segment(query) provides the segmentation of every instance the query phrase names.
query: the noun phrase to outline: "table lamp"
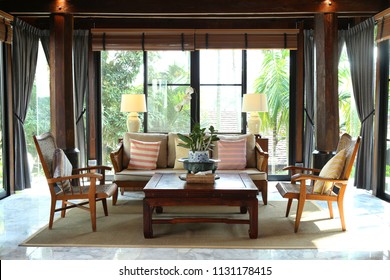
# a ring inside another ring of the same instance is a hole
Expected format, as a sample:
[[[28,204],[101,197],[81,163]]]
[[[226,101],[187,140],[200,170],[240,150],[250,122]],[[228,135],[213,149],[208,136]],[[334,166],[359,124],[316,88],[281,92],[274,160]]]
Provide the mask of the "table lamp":
[[[248,121],[248,128],[250,133],[253,134],[259,134],[260,124],[260,119],[258,113],[259,112],[267,112],[268,110],[267,102],[267,98],[265,94],[250,93],[250,94],[243,94],[242,112],[248,112],[250,113],[250,117]]]
[[[143,94],[123,94],[121,100],[121,107],[120,111],[123,112],[130,112],[127,119],[127,124],[128,132],[139,132],[141,122],[138,115],[138,112],[147,112],[146,105],[145,95]]]

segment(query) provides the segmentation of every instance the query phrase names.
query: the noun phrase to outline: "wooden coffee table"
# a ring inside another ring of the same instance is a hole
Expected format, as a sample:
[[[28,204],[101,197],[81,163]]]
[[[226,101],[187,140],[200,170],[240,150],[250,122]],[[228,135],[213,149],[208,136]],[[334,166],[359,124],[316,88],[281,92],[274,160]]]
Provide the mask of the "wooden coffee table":
[[[214,184],[206,183],[188,183],[179,178],[179,174],[171,173],[156,173],[147,184],[144,189],[145,196],[143,203],[144,238],[153,238],[153,232],[152,225],[166,223],[170,224],[179,223],[211,223],[244,224],[249,224],[249,238],[256,239],[258,235],[258,199],[257,201],[258,190],[254,183],[246,173],[239,173],[219,174],[220,179],[215,180]],[[201,205],[205,206],[210,205],[239,206],[241,214],[249,213],[249,219],[214,218],[206,217],[189,217],[167,218],[153,218],[154,209],[156,209],[156,213],[162,213],[164,206],[186,206],[189,205]]]

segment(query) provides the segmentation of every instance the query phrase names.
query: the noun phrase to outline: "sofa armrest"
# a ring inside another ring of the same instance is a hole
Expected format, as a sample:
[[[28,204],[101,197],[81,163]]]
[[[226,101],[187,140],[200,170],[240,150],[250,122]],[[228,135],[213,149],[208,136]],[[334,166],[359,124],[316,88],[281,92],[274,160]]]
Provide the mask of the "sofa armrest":
[[[268,173],[268,160],[269,156],[267,152],[263,151],[263,150],[259,144],[260,143],[256,143],[255,147],[256,153],[256,168],[260,171]]]
[[[110,153],[110,157],[112,162],[115,173],[117,173],[123,170],[123,163],[122,165],[123,159],[123,151],[124,147],[123,146],[123,142],[121,141],[118,146],[117,149]]]

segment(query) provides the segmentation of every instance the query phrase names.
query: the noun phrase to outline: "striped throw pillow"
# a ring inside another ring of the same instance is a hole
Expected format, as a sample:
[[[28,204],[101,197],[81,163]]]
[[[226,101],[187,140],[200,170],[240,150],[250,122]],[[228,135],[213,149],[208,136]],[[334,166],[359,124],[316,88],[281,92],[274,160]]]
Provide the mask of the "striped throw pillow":
[[[220,161],[218,164],[218,169],[223,170],[221,169],[230,170],[238,170],[245,169],[246,165],[246,138],[242,139],[233,141],[225,140],[220,140],[217,142],[218,148],[218,158]]]
[[[339,152],[327,162],[321,170],[319,176],[321,177],[333,179],[339,179],[343,170],[345,163],[346,155],[346,151],[347,150],[343,149]],[[317,180],[314,186],[314,193],[325,194],[330,194],[333,184],[332,182],[318,181]]]
[[[157,165],[157,161],[159,153],[161,141],[155,142],[145,142],[132,139],[130,141],[130,158],[128,166],[128,169],[144,169],[149,170],[156,169]]]

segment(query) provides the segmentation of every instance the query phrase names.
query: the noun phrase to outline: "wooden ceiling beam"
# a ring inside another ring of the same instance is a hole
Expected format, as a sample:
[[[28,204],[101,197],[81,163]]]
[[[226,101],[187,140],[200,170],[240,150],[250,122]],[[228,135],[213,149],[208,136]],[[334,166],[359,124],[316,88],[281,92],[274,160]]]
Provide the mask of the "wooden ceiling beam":
[[[36,0],[32,1],[18,0],[0,0],[1,9],[6,12],[15,15],[41,15],[53,13],[69,13],[75,16],[136,16],[141,17],[160,16],[171,17],[175,16],[184,17],[225,17],[229,16],[242,17],[266,16],[277,17],[284,17],[312,15],[318,13],[336,13],[340,15],[374,15],[388,7],[388,1],[384,0],[328,0],[324,1],[320,0],[302,0],[298,1],[284,0],[263,1],[249,0],[195,0],[167,0],[163,1],[157,0],[96,0],[92,1],[88,0]]]

